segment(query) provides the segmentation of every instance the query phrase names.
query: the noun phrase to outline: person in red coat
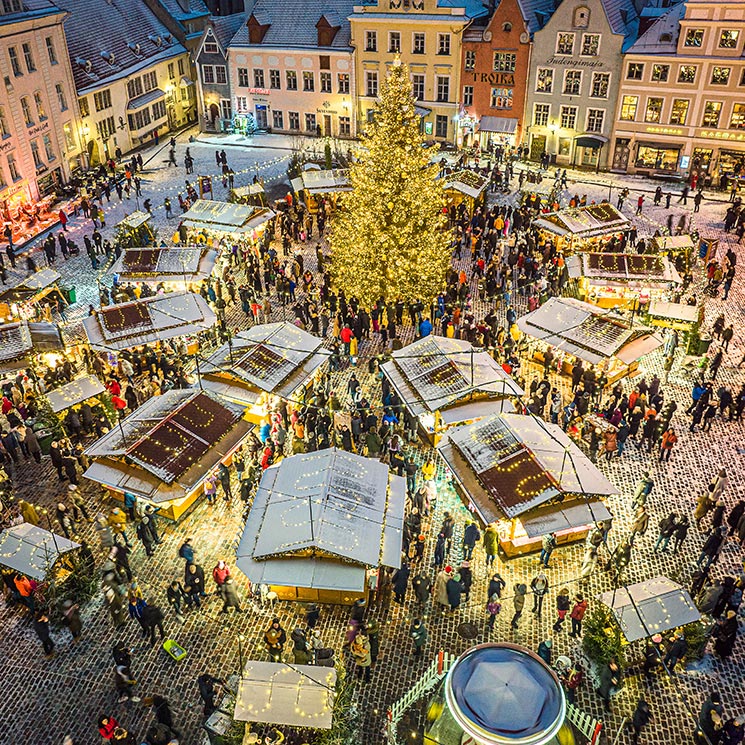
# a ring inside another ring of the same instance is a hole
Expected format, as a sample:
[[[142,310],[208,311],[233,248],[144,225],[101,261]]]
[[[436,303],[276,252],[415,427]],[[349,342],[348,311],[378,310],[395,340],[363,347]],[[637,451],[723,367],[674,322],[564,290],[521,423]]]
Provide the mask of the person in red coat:
[[[568,635],[572,637],[577,637],[581,635],[582,622],[588,606],[588,603],[580,593],[575,596],[575,603],[570,614],[572,628],[572,632]]]
[[[219,590],[230,575],[230,571],[224,560],[219,560],[213,571],[213,578]]]

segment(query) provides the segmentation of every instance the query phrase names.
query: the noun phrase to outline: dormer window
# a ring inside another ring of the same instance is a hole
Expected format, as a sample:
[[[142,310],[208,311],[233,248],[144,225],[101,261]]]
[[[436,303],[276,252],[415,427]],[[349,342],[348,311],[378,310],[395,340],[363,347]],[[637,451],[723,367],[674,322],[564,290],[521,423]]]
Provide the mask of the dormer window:
[[[261,18],[258,18],[254,12],[249,18],[247,24],[249,35],[249,40],[251,44],[260,44],[270,27],[271,23],[269,19],[264,17],[263,13]]]
[[[586,28],[589,26],[590,12],[589,8],[585,6],[579,6],[574,10],[573,25],[576,28]]]
[[[130,42],[127,46],[135,55],[135,56],[139,57],[141,54],[141,48],[139,43],[134,43]]]
[[[163,44],[163,40],[161,36],[159,35],[149,35],[148,38],[155,46],[160,48]]]
[[[106,51],[102,51],[101,56],[109,65],[113,66],[116,60],[115,56],[112,52]]]

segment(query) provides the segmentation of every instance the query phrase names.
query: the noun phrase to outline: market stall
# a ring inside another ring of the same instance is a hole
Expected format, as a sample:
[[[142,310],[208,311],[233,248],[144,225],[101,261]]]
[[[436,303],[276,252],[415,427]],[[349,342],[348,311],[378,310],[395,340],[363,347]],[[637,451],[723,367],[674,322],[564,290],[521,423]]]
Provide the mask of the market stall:
[[[282,726],[305,727],[320,729],[330,729],[332,725],[337,674],[335,668],[297,664],[289,665],[282,663],[250,660],[245,663],[239,683],[233,718],[237,721],[265,723]]]
[[[665,255],[643,254],[583,252],[566,258],[566,264],[569,278],[577,280],[580,298],[601,308],[620,307],[643,313],[652,301],[670,299],[676,289],[682,285],[682,280],[671,261]]]
[[[556,211],[560,210],[559,191],[554,184],[556,183],[549,178],[543,178],[539,181],[534,178],[532,182],[528,177],[520,187],[520,197],[521,203],[530,209],[544,211]]]
[[[111,268],[110,273],[114,275],[115,288],[125,283],[144,284],[155,286],[160,285],[166,291],[184,291],[197,289],[198,283],[211,276],[217,260],[217,251],[200,244],[200,246],[136,248],[125,249]]]
[[[649,250],[666,256],[673,262],[679,272],[687,272],[695,258],[695,252],[697,244],[690,235],[664,235],[653,237],[649,243]]]
[[[41,235],[55,228],[60,224],[59,211],[59,206],[55,207],[56,199],[54,194],[48,194],[35,203],[29,199],[28,187],[18,189],[14,187],[5,191],[5,196],[0,202],[0,218],[3,224],[3,231],[9,231],[12,238],[13,250],[16,255],[24,251],[31,242]],[[50,178],[54,176],[60,184],[61,172],[57,169],[48,174]],[[50,183],[51,188],[54,189],[54,183]]]
[[[493,413],[516,410],[512,400],[525,394],[517,384],[486,351],[477,349],[466,341],[430,335],[392,353],[392,359],[381,366],[381,370],[411,415],[417,419],[424,434],[436,444],[450,427],[475,420]]]
[[[700,620],[701,616],[689,594],[684,587],[663,576],[658,576],[648,580],[630,585],[625,585],[614,590],[598,595],[598,599],[611,610],[626,640],[632,642],[671,630]]]
[[[629,219],[607,201],[578,208],[570,208],[546,214],[533,221],[533,227],[537,229],[540,236],[554,242],[558,250],[566,252],[583,250],[590,251],[601,251],[611,241],[619,241],[632,225]]]
[[[92,463],[83,476],[106,488],[115,499],[123,500],[123,492],[129,492],[148,503],[161,507],[159,515],[174,520],[180,519],[202,493],[205,479],[222,462],[228,462],[254,426],[243,418],[244,408],[213,393],[194,389],[178,390],[174,389],[149,399],[85,450]]]
[[[18,319],[51,321],[52,311],[57,309],[60,302],[64,308],[69,303],[58,285],[61,275],[51,268],[45,268],[39,270],[0,292],[0,319],[5,320]]]
[[[65,347],[58,325],[48,323],[32,323],[24,321],[0,324],[0,374],[13,373],[36,364],[44,364],[48,361],[43,357],[48,353],[54,354],[63,351]]]
[[[383,566],[400,568],[406,488],[404,479],[389,472],[388,465],[335,448],[287,457],[264,471],[237,550],[236,566],[255,584],[267,584],[281,599],[341,604],[350,604],[367,594],[366,571]]]
[[[266,198],[263,181],[259,181],[248,185],[231,189],[229,197],[229,201],[234,203],[252,205],[262,207],[266,207]]]
[[[211,328],[216,323],[216,317],[206,301],[199,294],[186,292],[174,292],[147,298],[142,300],[105,307],[84,319],[83,324],[91,348],[109,351],[119,351],[183,336],[194,336]]]
[[[479,173],[467,169],[463,169],[451,173],[447,173],[442,177],[447,203],[457,206],[465,200],[469,213],[473,213],[474,207],[484,202],[485,194],[489,184],[489,178]]]
[[[604,373],[609,385],[624,377],[635,374],[640,358],[662,345],[663,341],[646,326],[633,324],[614,312],[571,298],[549,298],[542,306],[516,320],[518,327],[528,338],[528,356],[542,362],[546,347],[552,347],[560,373],[570,375],[575,358],[595,367],[597,373]]]
[[[115,227],[115,244],[123,248],[130,247],[141,247],[155,244],[156,234],[151,224],[152,216],[149,212],[138,210],[124,217]]]
[[[80,544],[29,523],[23,523],[7,528],[0,533],[0,565],[10,568],[32,579],[39,581],[46,579],[57,563],[64,555],[80,547]]]
[[[451,431],[447,440],[438,445],[438,452],[453,473],[456,486],[464,502],[483,525],[496,523],[501,549],[509,558],[540,549],[542,536],[555,531],[559,545],[584,538],[593,524],[610,519],[611,515],[602,500],[619,491],[578,448],[558,425],[550,424],[532,415],[497,414]]]
[[[651,301],[648,313],[648,321],[650,325],[656,327],[669,328],[687,333],[697,331],[704,319],[704,305],[692,305],[659,301]]]
[[[331,355],[330,351],[324,348],[322,339],[305,332],[288,321],[254,326],[235,335],[230,342],[219,348],[200,364],[201,384],[204,389],[214,391],[249,408],[246,416],[257,424],[261,422],[271,407],[272,396],[295,402],[303,400],[303,391],[313,380],[317,372],[325,367]]]
[[[353,191],[349,179],[348,170],[344,169],[321,170],[305,169],[295,178],[291,179],[291,185],[299,201],[303,202],[312,215],[317,212],[321,201],[325,200],[331,211],[335,209],[342,194]]]

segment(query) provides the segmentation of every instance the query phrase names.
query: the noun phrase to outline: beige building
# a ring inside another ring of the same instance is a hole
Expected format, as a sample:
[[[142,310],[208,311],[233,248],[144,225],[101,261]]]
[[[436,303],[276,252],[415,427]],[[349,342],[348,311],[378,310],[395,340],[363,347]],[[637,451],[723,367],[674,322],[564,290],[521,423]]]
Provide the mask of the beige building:
[[[0,74],[4,82],[0,89],[0,197],[6,218],[20,205],[33,202],[54,190],[55,185],[65,182],[80,164],[81,142],[79,138],[75,86],[67,54],[63,23],[66,13],[48,0],[8,0],[0,4]]]
[[[727,177],[745,170],[745,2],[689,0],[673,8],[650,27],[630,48],[624,58],[614,133],[611,166],[613,170],[662,176],[695,177],[697,182],[719,184]]]
[[[95,164],[154,140],[196,119],[195,85],[190,76],[189,54],[147,6],[139,0],[122,0],[102,6],[100,0],[56,0],[58,5],[68,11],[65,27],[70,61],[75,81],[81,118],[80,136],[84,142],[89,164]]]

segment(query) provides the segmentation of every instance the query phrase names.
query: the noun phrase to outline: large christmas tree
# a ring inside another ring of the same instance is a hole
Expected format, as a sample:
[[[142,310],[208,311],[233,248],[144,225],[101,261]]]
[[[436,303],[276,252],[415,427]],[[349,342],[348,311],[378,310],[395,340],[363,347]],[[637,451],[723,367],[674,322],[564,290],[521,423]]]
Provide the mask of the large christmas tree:
[[[350,173],[352,192],[346,195],[342,206],[334,219],[330,241],[333,283],[336,289],[344,291],[347,298],[356,297],[365,308],[381,297],[388,301],[424,302],[426,306],[443,290],[450,261],[449,236],[445,229],[446,218],[442,211],[444,200],[442,185],[437,179],[437,166],[429,163],[433,151],[424,147],[407,67],[397,61],[391,68],[382,86],[374,122],[370,124]]]

